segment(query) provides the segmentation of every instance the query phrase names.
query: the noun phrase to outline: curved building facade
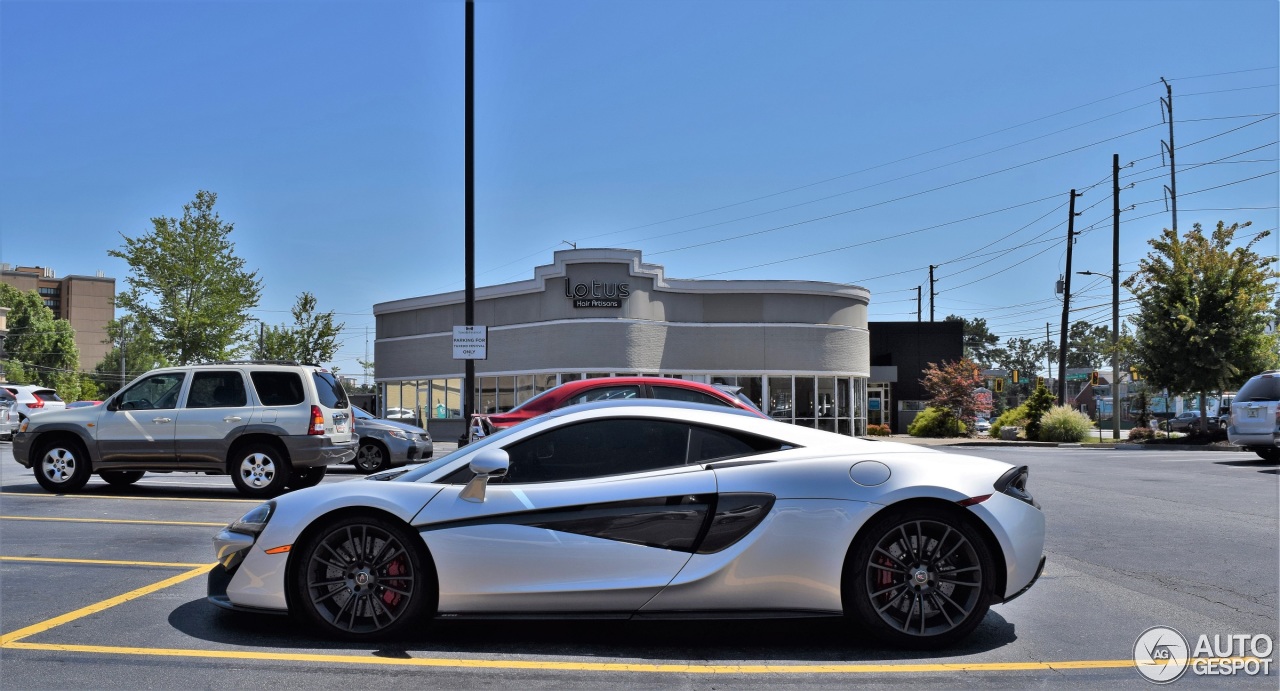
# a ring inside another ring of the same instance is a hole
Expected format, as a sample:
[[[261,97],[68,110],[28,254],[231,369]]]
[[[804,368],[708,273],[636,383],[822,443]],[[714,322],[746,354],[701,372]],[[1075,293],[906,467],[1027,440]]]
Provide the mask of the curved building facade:
[[[867,313],[870,292],[859,286],[809,281],[755,280],[694,280],[667,278],[661,266],[642,262],[640,251],[621,249],[578,249],[556,252],[553,264],[536,267],[531,280],[476,288],[475,323],[487,327],[487,359],[476,361],[476,412],[504,411],[559,383],[589,377],[619,375],[674,377],[740,387],[761,409],[778,419],[846,434],[865,434],[867,381],[870,371]],[[416,420],[444,440],[463,430],[461,390],[465,361],[453,359],[453,327],[465,324],[464,293],[460,291],[376,304],[375,375],[386,409]]]

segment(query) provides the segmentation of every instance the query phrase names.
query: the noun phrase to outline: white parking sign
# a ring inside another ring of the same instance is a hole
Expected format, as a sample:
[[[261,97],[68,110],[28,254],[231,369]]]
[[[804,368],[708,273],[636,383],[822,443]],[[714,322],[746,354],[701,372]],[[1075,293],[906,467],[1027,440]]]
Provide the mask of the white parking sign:
[[[468,360],[487,360],[487,326],[453,326],[453,359]]]

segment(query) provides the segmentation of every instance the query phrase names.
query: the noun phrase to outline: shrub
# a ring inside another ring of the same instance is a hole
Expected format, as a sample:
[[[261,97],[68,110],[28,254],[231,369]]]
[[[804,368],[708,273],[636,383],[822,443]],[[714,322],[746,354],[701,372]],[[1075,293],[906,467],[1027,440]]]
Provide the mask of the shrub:
[[[917,415],[908,428],[908,432],[911,436],[922,437],[942,437],[963,436],[966,432],[966,426],[950,411],[942,408],[928,407]]]
[[[1025,426],[1027,421],[1027,416],[1026,405],[1008,409],[997,418],[992,424],[990,432],[991,437],[997,439],[1001,438],[1001,428],[1008,427],[1016,428]]]
[[[1042,418],[1053,406],[1055,398],[1044,386],[1038,386],[1023,406],[1026,410],[1027,421],[1025,425],[1027,439],[1040,439],[1039,431]]]
[[[1080,442],[1087,439],[1090,431],[1094,425],[1088,416],[1067,406],[1055,406],[1045,413],[1040,420],[1040,427],[1036,438],[1042,441],[1067,442]]]
[[[1137,426],[1130,430],[1128,436],[1129,441],[1137,442],[1152,439],[1155,435],[1154,431],[1149,427],[1143,426]]]
[[[871,436],[889,436],[892,434],[890,426],[887,424],[869,424],[867,428],[867,434]]]

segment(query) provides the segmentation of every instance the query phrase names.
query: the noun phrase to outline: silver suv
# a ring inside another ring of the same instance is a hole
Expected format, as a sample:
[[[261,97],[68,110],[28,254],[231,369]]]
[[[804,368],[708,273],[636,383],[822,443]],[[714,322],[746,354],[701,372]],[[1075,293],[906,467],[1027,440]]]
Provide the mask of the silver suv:
[[[1280,386],[1280,371],[1268,371],[1251,378],[1235,395],[1230,407],[1231,415],[1227,430],[1230,443],[1248,448],[1266,460],[1274,462],[1280,461]]]
[[[288,362],[245,361],[163,368],[146,373],[98,406],[43,413],[24,422],[14,436],[12,451],[16,462],[34,470],[38,483],[52,493],[79,491],[94,472],[111,485],[124,486],[136,482],[147,472],[189,471],[230,475],[238,491],[250,497],[271,497],[287,489],[318,485],[330,465],[351,462],[357,451],[350,403],[342,386],[325,368]]]

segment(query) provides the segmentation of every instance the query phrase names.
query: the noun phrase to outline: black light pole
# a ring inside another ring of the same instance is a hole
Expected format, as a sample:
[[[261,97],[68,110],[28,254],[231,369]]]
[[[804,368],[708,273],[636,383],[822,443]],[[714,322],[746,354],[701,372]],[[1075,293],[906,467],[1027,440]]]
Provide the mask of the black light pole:
[[[464,186],[465,326],[475,326],[475,262],[474,223],[474,1],[465,0],[465,29],[464,162]],[[464,428],[459,440],[460,446],[466,443],[474,409],[475,367],[473,358],[466,358],[462,396]]]

